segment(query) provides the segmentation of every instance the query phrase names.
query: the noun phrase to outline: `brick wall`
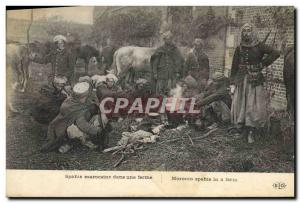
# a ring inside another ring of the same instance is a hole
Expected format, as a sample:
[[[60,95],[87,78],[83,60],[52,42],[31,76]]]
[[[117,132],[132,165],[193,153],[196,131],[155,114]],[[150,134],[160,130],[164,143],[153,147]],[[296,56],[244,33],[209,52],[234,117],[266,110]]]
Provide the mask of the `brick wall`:
[[[225,58],[224,60],[225,48],[226,32],[227,28],[224,27],[215,34],[205,39],[206,47],[204,51],[208,56],[210,64],[210,77],[216,71],[224,73]],[[194,7],[193,10],[193,17],[196,18],[197,16],[201,16],[206,15],[207,12],[209,8],[209,6],[201,6],[199,7]],[[228,7],[214,6],[216,7],[212,7],[214,13],[216,18],[226,16],[226,14]]]
[[[225,59],[224,60],[225,48],[225,40],[226,34],[225,30],[227,30],[225,28],[221,30],[220,29],[219,34],[218,34],[214,36],[210,36],[207,40],[206,38],[206,43],[209,44],[209,48],[205,50],[206,54],[208,55],[210,66],[210,76],[212,76],[212,74],[218,71],[219,72],[224,73]]]

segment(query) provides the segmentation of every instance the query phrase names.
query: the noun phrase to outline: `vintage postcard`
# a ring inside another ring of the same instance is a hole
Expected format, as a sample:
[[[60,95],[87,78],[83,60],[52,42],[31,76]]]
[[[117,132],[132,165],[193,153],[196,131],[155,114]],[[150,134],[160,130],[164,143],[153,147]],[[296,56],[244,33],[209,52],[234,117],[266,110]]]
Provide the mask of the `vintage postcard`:
[[[76,7],[26,8],[19,9],[7,7],[6,12],[6,154],[7,197],[290,197],[295,197],[295,50],[295,8],[290,6],[90,6]]]

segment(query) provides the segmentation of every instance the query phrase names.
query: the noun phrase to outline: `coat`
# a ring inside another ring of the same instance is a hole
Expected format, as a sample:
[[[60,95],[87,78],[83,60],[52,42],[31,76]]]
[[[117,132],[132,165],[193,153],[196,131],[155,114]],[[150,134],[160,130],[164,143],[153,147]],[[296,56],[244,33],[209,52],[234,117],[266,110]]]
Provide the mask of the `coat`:
[[[248,47],[244,46],[238,46],[234,53],[231,71],[231,84],[241,84],[244,80],[245,75],[250,73],[249,72],[253,73],[254,77],[254,81],[255,85],[260,85],[264,82],[264,78],[261,72],[263,68],[268,66],[274,62],[281,54],[267,45],[260,43],[256,44],[258,45]]]
[[[67,97],[66,95],[62,93],[62,91],[55,88],[55,86],[51,85],[44,85],[40,90],[40,95],[33,106],[32,113],[33,118],[38,122],[44,124],[48,124],[58,115],[60,108],[60,107],[63,102]]]
[[[105,69],[109,69],[113,62],[113,59],[114,53],[116,50],[116,48],[111,46],[107,46],[103,48],[101,56],[103,65],[105,66]]]
[[[102,130],[97,126],[93,126],[89,124],[89,120],[93,115],[97,113],[97,111],[94,103],[89,100],[85,103],[81,103],[76,99],[72,97],[68,97],[63,103],[60,108],[60,112],[53,121],[49,124],[48,128],[47,137],[47,141],[42,147],[41,152],[47,152],[55,150],[63,144],[67,139],[67,129],[70,125],[74,124],[83,132],[90,135],[95,135]]]
[[[161,94],[167,94],[167,93],[171,88],[175,87],[176,81],[178,79],[177,76],[183,75],[183,68],[184,60],[179,50],[175,45],[171,44],[172,45],[167,45],[165,44],[157,49],[153,55],[151,56],[151,60],[152,74],[153,78],[156,83],[156,93]]]
[[[74,80],[74,76],[76,60],[76,54],[74,53],[70,50],[66,48],[61,51],[57,50],[52,51],[47,55],[41,58],[36,58],[35,61],[39,63],[46,64],[51,63],[52,70],[52,74],[50,78],[52,81],[55,75],[56,76],[66,76],[69,82],[71,82]]]
[[[205,79],[207,80],[209,77],[209,60],[207,55],[203,52],[198,52],[194,49],[190,49],[192,50],[188,53],[185,65],[184,75],[188,75],[189,74],[193,76],[194,78],[198,80]]]
[[[167,45],[165,44],[157,49],[153,55],[152,54],[151,61],[152,67],[153,77],[158,80],[167,80],[175,77],[177,73],[181,75],[183,70],[183,64],[184,60],[179,50],[175,45],[171,44],[172,45]]]

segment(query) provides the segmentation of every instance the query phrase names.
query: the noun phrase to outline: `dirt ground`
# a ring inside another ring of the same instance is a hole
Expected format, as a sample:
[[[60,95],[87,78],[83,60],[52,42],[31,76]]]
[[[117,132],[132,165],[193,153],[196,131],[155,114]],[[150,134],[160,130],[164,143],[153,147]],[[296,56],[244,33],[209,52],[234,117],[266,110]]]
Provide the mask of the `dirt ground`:
[[[187,135],[193,139],[202,136],[210,130],[198,131],[191,127],[186,128],[181,131],[175,131],[169,128],[163,132],[157,142],[152,144],[145,144],[143,149],[137,151],[133,154],[126,157],[124,162],[114,169],[113,165],[121,158],[119,154],[104,153],[97,151],[91,151],[83,146],[77,146],[65,154],[61,154],[57,152],[45,153],[40,153],[39,150],[46,138],[47,126],[36,122],[29,116],[30,109],[34,108],[33,103],[34,99],[37,98],[38,90],[43,83],[31,80],[29,84],[29,91],[24,94],[20,94],[16,95],[16,106],[26,113],[14,115],[7,113],[7,168],[12,169],[69,170],[136,170],[149,171],[153,170],[162,171],[182,171],[239,172],[243,171],[258,172],[294,172],[294,146],[291,142],[286,144],[280,135],[276,136],[272,135],[259,138],[256,143],[250,145],[246,143],[246,139],[235,134],[228,133],[228,126],[221,126],[207,137],[202,139],[194,140],[193,145]],[[110,133],[110,146],[115,146],[117,142],[121,137],[121,132],[128,129],[130,119],[125,119],[121,122],[112,122],[114,130]],[[180,138],[172,142],[170,140]]]

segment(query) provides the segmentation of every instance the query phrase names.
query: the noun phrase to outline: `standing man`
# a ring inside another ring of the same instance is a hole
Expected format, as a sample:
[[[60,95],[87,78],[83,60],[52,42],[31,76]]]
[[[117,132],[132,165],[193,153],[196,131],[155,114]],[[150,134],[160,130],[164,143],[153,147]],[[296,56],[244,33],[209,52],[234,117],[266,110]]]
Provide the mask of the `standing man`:
[[[103,49],[102,51],[101,58],[103,66],[103,69],[106,73],[106,70],[109,70],[113,62],[113,57],[114,53],[116,50],[116,49],[113,45],[110,39],[110,38],[107,39],[107,43],[106,45]]]
[[[50,52],[50,53],[40,58],[36,57],[34,60],[35,62],[45,64],[51,63],[52,67],[52,72],[49,78],[50,82],[53,82],[54,78],[57,77],[65,77],[68,79],[68,83],[74,84],[74,75],[76,59],[76,55],[69,50],[66,45],[67,41],[66,37],[62,35],[56,35],[53,40],[56,45],[56,49],[51,51]]]
[[[279,52],[264,44],[258,41],[252,25],[247,23],[241,27],[241,44],[236,48],[233,59],[231,73],[231,92],[234,92],[231,110],[231,121],[243,130],[243,134],[247,135],[248,143],[254,143],[254,135],[258,133],[265,125],[267,121],[267,99],[265,90],[263,85],[264,83],[264,77],[262,73],[262,69],[270,65],[280,56]]]
[[[185,75],[190,75],[194,77],[200,85],[201,84],[206,84],[206,82],[209,78],[209,61],[208,57],[203,51],[204,43],[202,39],[196,38],[194,41],[194,46],[190,51],[188,54],[185,66]]]
[[[168,91],[176,85],[176,81],[182,76],[183,64],[184,60],[179,50],[173,42],[173,38],[172,33],[169,31],[163,34],[164,45],[158,48],[155,52],[151,57],[151,62],[153,78],[156,84],[156,93],[162,95],[167,95]]]

